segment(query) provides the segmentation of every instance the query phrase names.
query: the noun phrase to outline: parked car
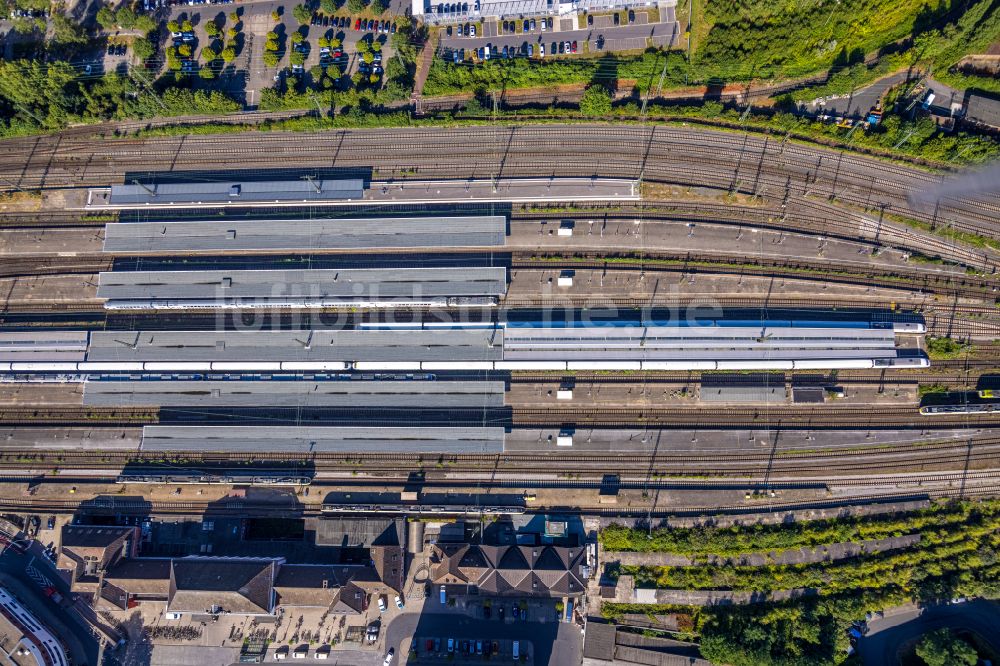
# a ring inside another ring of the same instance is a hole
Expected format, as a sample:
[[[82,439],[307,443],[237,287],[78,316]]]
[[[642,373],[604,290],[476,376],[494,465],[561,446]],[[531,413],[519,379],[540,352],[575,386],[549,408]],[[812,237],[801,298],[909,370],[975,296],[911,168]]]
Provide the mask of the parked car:
[[[534,19],[530,19],[530,30],[532,30],[532,31],[536,29],[536,20]]]
[[[620,24],[620,16],[616,11],[613,16],[613,22],[616,26]]]
[[[540,43],[539,48],[539,57],[544,57],[545,55],[545,45]]]
[[[399,610],[404,608],[404,604],[400,596],[396,594],[395,598],[395,602],[396,606]]]
[[[383,666],[390,666],[393,660],[395,652],[393,647],[388,650],[386,657],[383,662]]]
[[[451,638],[450,637],[447,641],[447,652],[450,653],[454,653],[455,649],[455,639]]]
[[[633,10],[629,10],[628,13],[628,23],[632,25],[635,21],[635,13]]]
[[[572,53],[577,53],[577,41],[575,40],[571,43]]]
[[[589,14],[588,13],[587,20],[587,25],[589,26],[593,26],[593,15]]]
[[[383,595],[379,595],[378,600],[378,608],[380,613],[385,612],[387,609],[386,599]]]
[[[533,45],[532,44],[528,44],[527,49],[527,53],[528,57],[533,57],[534,53]]]
[[[474,24],[470,24],[469,26],[468,35],[472,37],[476,37],[476,28]]]
[[[360,30],[361,23],[361,19],[359,17],[355,22],[354,28],[355,32]]]

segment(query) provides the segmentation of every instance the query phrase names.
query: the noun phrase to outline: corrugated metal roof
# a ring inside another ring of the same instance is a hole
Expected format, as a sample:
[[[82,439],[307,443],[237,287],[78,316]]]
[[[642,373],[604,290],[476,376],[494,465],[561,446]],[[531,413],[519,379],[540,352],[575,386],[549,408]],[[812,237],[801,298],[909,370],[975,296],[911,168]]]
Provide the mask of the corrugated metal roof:
[[[204,407],[220,406],[243,407],[303,407],[366,408],[381,407],[412,408],[494,408],[503,406],[505,389],[504,382],[446,381],[372,381],[94,381],[85,383],[83,401],[85,405],[107,406],[156,405]]]
[[[214,451],[346,452],[500,453],[504,450],[505,432],[503,428],[440,428],[428,427],[412,428],[388,427],[312,427],[286,426],[266,429],[252,426],[147,426],[143,428],[142,450]]]
[[[202,299],[224,300],[247,298],[259,299],[316,298],[422,298],[438,296],[500,296],[506,292],[506,269],[502,267],[464,267],[456,268],[329,269],[163,271],[101,272],[97,294],[99,298],[123,301],[127,300]]]
[[[763,402],[772,403],[783,403],[786,399],[784,385],[780,386],[729,386],[725,387],[715,386],[711,387],[701,386],[700,397],[703,402],[749,403]]]
[[[172,362],[197,361],[392,361],[406,360],[451,361],[497,360],[502,358],[503,330],[467,329],[463,330],[359,330],[253,331],[101,331],[92,333],[87,361],[168,361]]]
[[[364,181],[360,179],[330,180],[302,180],[288,181],[232,181],[112,185],[110,200],[111,205],[205,203],[230,202],[234,203],[296,201],[308,200],[317,201],[336,199],[362,199],[364,191]]]
[[[376,248],[459,247],[499,247],[505,244],[506,218],[502,216],[471,216],[464,217],[341,219],[308,219],[178,221],[147,223],[117,223],[107,225],[104,246],[106,252],[150,252],[212,250],[284,250]]]

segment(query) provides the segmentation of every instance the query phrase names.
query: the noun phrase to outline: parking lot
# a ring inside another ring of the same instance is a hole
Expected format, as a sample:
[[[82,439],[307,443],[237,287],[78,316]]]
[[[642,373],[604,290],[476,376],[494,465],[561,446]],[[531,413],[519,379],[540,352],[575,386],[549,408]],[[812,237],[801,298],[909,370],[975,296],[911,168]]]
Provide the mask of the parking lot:
[[[393,56],[394,51],[389,44],[394,21],[388,13],[380,19],[364,16],[365,29],[360,29],[361,15],[349,15],[343,7],[335,15],[327,15],[317,12],[309,23],[302,25],[291,15],[291,8],[297,3],[293,1],[264,0],[240,5],[243,38],[237,45],[237,57],[230,67],[232,77],[223,81],[221,87],[233,96],[244,96],[247,106],[255,106],[260,98],[260,90],[275,86],[283,73],[291,73],[290,55],[296,47],[292,42],[292,33],[299,32],[304,38],[298,48],[306,56],[300,72],[305,76],[322,61],[340,69],[348,76],[358,71],[361,60],[358,56],[357,45],[359,41],[379,42],[382,46],[380,56],[383,62]],[[164,20],[189,18],[194,25],[198,48],[207,45],[204,23],[220,13],[234,11],[234,5],[196,5],[176,4],[165,10]],[[282,56],[276,68],[267,66],[263,60],[268,32],[278,33]],[[340,39],[342,55],[334,60],[332,54],[325,58],[318,43],[319,38]],[[384,30],[367,29],[368,20],[386,21]],[[196,84],[204,87],[221,88],[218,80]],[[277,10],[280,19],[275,23],[272,15]]]
[[[507,48],[512,57],[524,55],[530,51],[533,57],[564,57],[573,55],[572,44],[577,43],[576,56],[611,51],[641,50],[650,45],[668,48],[677,44],[681,37],[673,6],[661,10],[658,22],[649,22],[647,11],[634,10],[634,21],[615,24],[613,14],[590,15],[583,21],[587,27],[580,28],[576,17],[568,19],[546,18],[484,21],[472,37],[468,28],[480,24],[466,23],[451,27],[450,35],[447,27],[443,28],[440,46],[449,53],[464,49],[464,60],[478,60],[480,50],[490,46],[490,58],[503,57],[503,48]]]

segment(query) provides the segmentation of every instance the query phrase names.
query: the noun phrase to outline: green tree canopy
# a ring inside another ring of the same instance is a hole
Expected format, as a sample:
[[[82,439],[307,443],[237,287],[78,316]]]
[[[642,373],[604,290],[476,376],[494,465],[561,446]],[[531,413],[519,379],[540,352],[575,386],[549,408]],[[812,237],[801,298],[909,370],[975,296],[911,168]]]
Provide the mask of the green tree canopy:
[[[139,59],[144,60],[148,59],[153,56],[155,50],[151,42],[148,39],[140,38],[133,41],[132,48],[133,52]]]
[[[102,6],[97,12],[95,18],[99,25],[106,29],[113,29],[117,24],[117,20],[114,12],[108,6]]]
[[[199,72],[199,76],[204,80],[211,80],[215,78],[215,74],[211,67],[206,66],[201,68]]]
[[[186,32],[190,32],[194,29],[191,20],[185,19],[181,24],[181,29]]]
[[[942,628],[931,632],[921,639],[916,648],[916,654],[929,666],[976,666],[978,659],[975,649],[966,642],[956,636],[947,628]]]
[[[212,37],[219,35],[220,31],[219,27],[215,21],[206,21],[204,28],[207,36]]]
[[[309,23],[313,14],[305,4],[299,4],[294,7],[292,11],[292,15],[299,23],[304,25]]]
[[[82,27],[63,14],[56,12],[51,15],[52,36],[51,40],[54,44],[61,45],[82,45],[88,43],[88,38]]]
[[[298,51],[294,51],[289,55],[289,60],[292,65],[300,65],[304,64],[305,59],[305,55]]]
[[[192,54],[192,47],[188,44],[183,44],[178,47],[178,54],[183,57],[190,57]]]
[[[157,21],[147,14],[141,14],[136,17],[134,28],[147,35],[157,29]]]
[[[369,7],[372,13],[376,15],[380,15],[384,13],[387,8],[387,3],[383,0],[371,0]]]
[[[292,44],[298,44],[304,41],[304,36],[298,31],[296,31],[291,34],[290,40],[291,39]]]
[[[266,51],[263,55],[263,60],[266,66],[271,67],[276,67],[279,61],[279,56],[273,51]]]
[[[219,55],[216,51],[209,47],[202,48],[201,54],[202,58],[206,63],[210,63],[218,59]]]
[[[349,12],[353,14],[357,14],[363,12],[368,4],[363,0],[347,0],[346,5]]]
[[[231,46],[225,47],[220,54],[225,63],[229,63],[236,59],[236,52],[235,47]]]
[[[321,0],[320,7],[323,12],[327,14],[332,14],[336,11],[337,5],[336,0]]]
[[[179,32],[181,29],[180,23],[175,20],[171,20],[167,22],[167,29],[171,32]]]
[[[137,17],[135,12],[127,4],[122,6],[117,10],[116,15],[117,24],[124,29],[132,29],[135,25]]]

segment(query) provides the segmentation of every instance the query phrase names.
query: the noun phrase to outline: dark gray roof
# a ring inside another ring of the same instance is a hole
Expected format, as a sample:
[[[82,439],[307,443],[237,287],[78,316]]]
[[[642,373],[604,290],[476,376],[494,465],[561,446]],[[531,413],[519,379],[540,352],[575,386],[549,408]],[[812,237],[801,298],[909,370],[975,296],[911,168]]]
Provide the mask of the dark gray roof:
[[[400,518],[384,518],[380,517],[362,518],[344,518],[334,517],[321,519],[316,522],[316,543],[323,546],[350,547],[392,546],[402,545],[402,537],[405,527],[405,521]]]
[[[98,298],[118,301],[206,299],[222,301],[235,299],[286,300],[290,298],[367,299],[385,299],[396,298],[417,300],[443,296],[500,296],[506,292],[506,269],[502,267],[464,267],[458,268],[324,269],[264,270],[221,270],[102,272],[99,276]]]
[[[300,361],[304,362],[339,361],[452,361],[497,360],[502,357],[503,332],[480,329],[461,330],[345,330],[279,331],[94,331],[86,360],[131,362],[154,361],[172,362],[199,361]]]
[[[141,381],[92,381],[85,384],[83,401],[85,405],[109,406],[153,405],[209,407],[214,406],[325,407],[360,408],[373,407],[422,408],[503,407],[505,386],[503,382],[449,381],[232,381]]]
[[[968,97],[965,118],[969,121],[995,128],[1000,128],[1000,100],[974,93],[970,93]]]
[[[191,612],[204,612],[216,605],[231,613],[264,614],[271,612],[273,597],[274,560],[233,558],[193,557],[171,560],[171,585],[168,609],[172,611]]]
[[[502,453],[506,431],[502,428],[432,428],[328,427],[288,426],[276,429],[264,429],[253,426],[146,426],[143,430],[141,449],[148,451],[238,451],[344,452]]]
[[[364,191],[364,181],[360,179],[336,180],[308,180],[289,181],[233,181],[116,185],[112,186],[110,200],[111,206],[151,204],[155,205],[191,203],[230,203],[237,205],[253,202],[320,201],[346,199],[362,199]]]
[[[612,661],[615,655],[615,646],[617,629],[615,625],[601,622],[591,619],[587,624],[584,645],[584,657]]]
[[[501,247],[505,243],[506,221],[505,216],[471,216],[461,217],[330,219],[272,219],[185,221],[110,224],[106,226],[104,251],[122,253],[212,250],[286,250],[378,248]]]

